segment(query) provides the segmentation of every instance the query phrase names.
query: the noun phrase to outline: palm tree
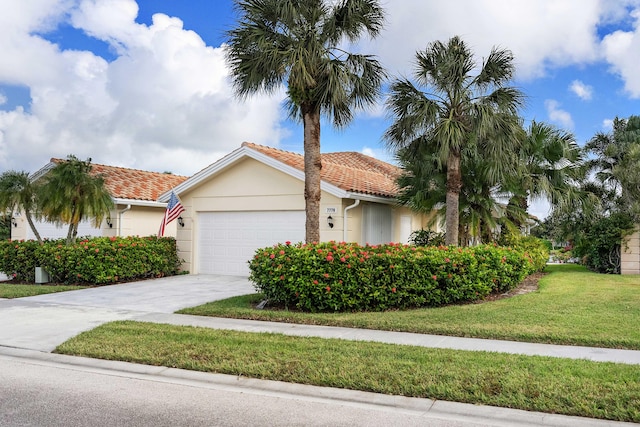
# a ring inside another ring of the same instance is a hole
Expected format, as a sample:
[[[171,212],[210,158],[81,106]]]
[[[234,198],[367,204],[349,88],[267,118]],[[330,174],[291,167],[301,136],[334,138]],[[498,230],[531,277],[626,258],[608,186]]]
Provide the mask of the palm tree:
[[[567,203],[570,197],[577,197],[578,188],[576,184],[580,178],[581,172],[580,167],[582,162],[581,151],[572,134],[545,123],[533,120],[526,131],[516,160],[517,168],[516,173],[507,178],[505,185],[506,189],[512,193],[508,204],[517,208],[522,212],[527,212],[530,199],[547,198],[552,206],[560,206]],[[512,221],[518,228],[523,225],[520,218],[513,217]]]
[[[75,239],[78,229],[78,225],[84,218],[91,218],[94,226],[98,228],[106,216],[108,216],[113,205],[112,197],[104,185],[104,179],[100,176],[94,176],[90,174],[92,167],[90,163],[91,159],[83,162],[72,155],[68,155],[67,161],[58,164],[44,176],[39,199],[41,203],[43,217],[50,221],[69,224],[69,230],[67,236],[67,244],[71,244]]]
[[[23,211],[26,219],[38,242],[42,243],[42,239],[34,224],[32,214],[37,208],[37,198],[36,200],[37,189],[36,185],[30,180],[28,172],[20,171],[5,171],[0,177],[0,211],[12,213],[19,210]]]
[[[461,165],[462,153],[465,148],[483,141],[490,141],[488,154],[494,155],[507,152],[518,145],[516,119],[517,111],[523,101],[523,94],[518,90],[507,85],[514,73],[513,56],[510,51],[494,48],[483,63],[477,75],[471,75],[477,65],[471,52],[458,36],[450,39],[446,44],[439,41],[430,43],[423,52],[417,52],[417,66],[414,74],[418,84],[426,88],[424,92],[407,79],[398,79],[392,83],[387,104],[393,123],[385,133],[385,139],[391,148],[398,149],[414,143],[422,135],[425,142],[436,145],[442,167],[446,169],[446,244],[458,245],[459,207],[459,198],[463,183]],[[493,166],[502,168],[509,166],[508,162],[496,162]]]
[[[486,243],[494,241],[499,219],[504,223],[504,216],[508,209],[499,203],[496,196],[500,195],[500,181],[501,175],[491,174],[493,160],[482,155],[474,146],[463,150],[461,162],[462,179],[463,183],[459,197],[459,243],[465,246],[470,243]],[[429,144],[424,141],[416,141],[413,145],[398,151],[397,158],[403,171],[397,182],[399,190],[397,198],[400,204],[409,207],[417,212],[430,213],[434,211],[438,214],[432,217],[433,222],[446,216],[446,169],[440,165],[438,153],[434,149],[436,144]]]
[[[302,121],[304,129],[304,162],[305,172],[306,242],[319,241],[320,173],[321,169],[320,146],[320,115],[327,115],[336,127],[346,126],[353,118],[352,107],[361,108],[375,103],[385,74],[379,62],[370,56],[350,53],[341,48],[344,41],[355,42],[366,32],[373,38],[382,30],[383,12],[377,0],[342,0],[338,1],[312,0],[236,0],[236,9],[240,16],[236,28],[228,32],[227,58],[237,94],[242,98],[259,91],[272,92],[286,83],[290,116]]]
[[[640,217],[640,158],[640,116],[632,116],[627,119],[614,118],[612,133],[598,133],[583,147],[587,153],[595,154],[596,157],[587,162],[588,172],[594,172],[597,180],[612,191],[620,195],[619,200],[623,208],[636,217]]]

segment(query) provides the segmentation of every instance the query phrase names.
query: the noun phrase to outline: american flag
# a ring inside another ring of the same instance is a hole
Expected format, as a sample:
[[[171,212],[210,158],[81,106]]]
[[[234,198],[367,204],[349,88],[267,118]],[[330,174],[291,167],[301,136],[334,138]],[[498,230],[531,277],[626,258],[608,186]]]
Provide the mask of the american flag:
[[[159,238],[164,235],[165,227],[171,222],[180,216],[181,213],[185,211],[185,209],[182,205],[177,195],[172,191],[171,196],[166,209],[158,234]]]

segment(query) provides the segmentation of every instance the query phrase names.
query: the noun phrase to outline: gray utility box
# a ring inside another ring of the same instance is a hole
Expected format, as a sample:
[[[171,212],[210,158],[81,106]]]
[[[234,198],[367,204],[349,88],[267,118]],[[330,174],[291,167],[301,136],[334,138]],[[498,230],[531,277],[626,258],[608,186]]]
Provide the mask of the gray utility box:
[[[35,267],[35,283],[38,284],[48,283],[50,281],[49,274],[41,267]]]

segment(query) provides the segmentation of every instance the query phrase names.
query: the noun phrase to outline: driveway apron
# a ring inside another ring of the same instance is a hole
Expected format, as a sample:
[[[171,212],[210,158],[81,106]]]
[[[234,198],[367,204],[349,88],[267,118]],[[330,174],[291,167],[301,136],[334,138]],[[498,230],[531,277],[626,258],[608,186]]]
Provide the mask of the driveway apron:
[[[122,284],[8,300],[0,300],[0,346],[14,347],[49,352],[66,340],[82,332],[111,321],[137,319],[151,313],[171,313],[182,308],[199,305],[207,302],[256,292],[246,277],[203,275],[182,275]]]

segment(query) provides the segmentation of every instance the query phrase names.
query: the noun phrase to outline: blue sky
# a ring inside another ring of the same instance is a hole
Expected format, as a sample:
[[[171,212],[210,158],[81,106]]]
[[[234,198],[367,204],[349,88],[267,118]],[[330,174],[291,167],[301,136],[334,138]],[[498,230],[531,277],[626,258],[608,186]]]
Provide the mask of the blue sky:
[[[302,153],[302,126],[288,120],[281,105],[284,91],[270,96],[259,95],[242,102],[235,99],[229,83],[223,52],[224,32],[234,26],[232,0],[54,0],[0,1],[0,99],[0,171],[11,169],[35,171],[53,158],[71,154],[100,163],[190,175],[236,148],[245,140]],[[606,131],[612,118],[640,114],[640,0],[541,0],[517,3],[511,0],[389,1],[383,1],[387,16],[386,29],[376,41],[364,40],[352,50],[376,55],[392,76],[410,75],[416,51],[423,50],[429,42],[460,35],[481,60],[495,45],[514,51],[518,74],[514,83],[528,96],[523,118],[548,122],[572,132],[581,146],[597,132]],[[328,123],[322,127],[322,151],[360,151],[388,161],[391,157],[380,138],[388,125],[382,106],[359,114],[349,127],[336,132]]]

